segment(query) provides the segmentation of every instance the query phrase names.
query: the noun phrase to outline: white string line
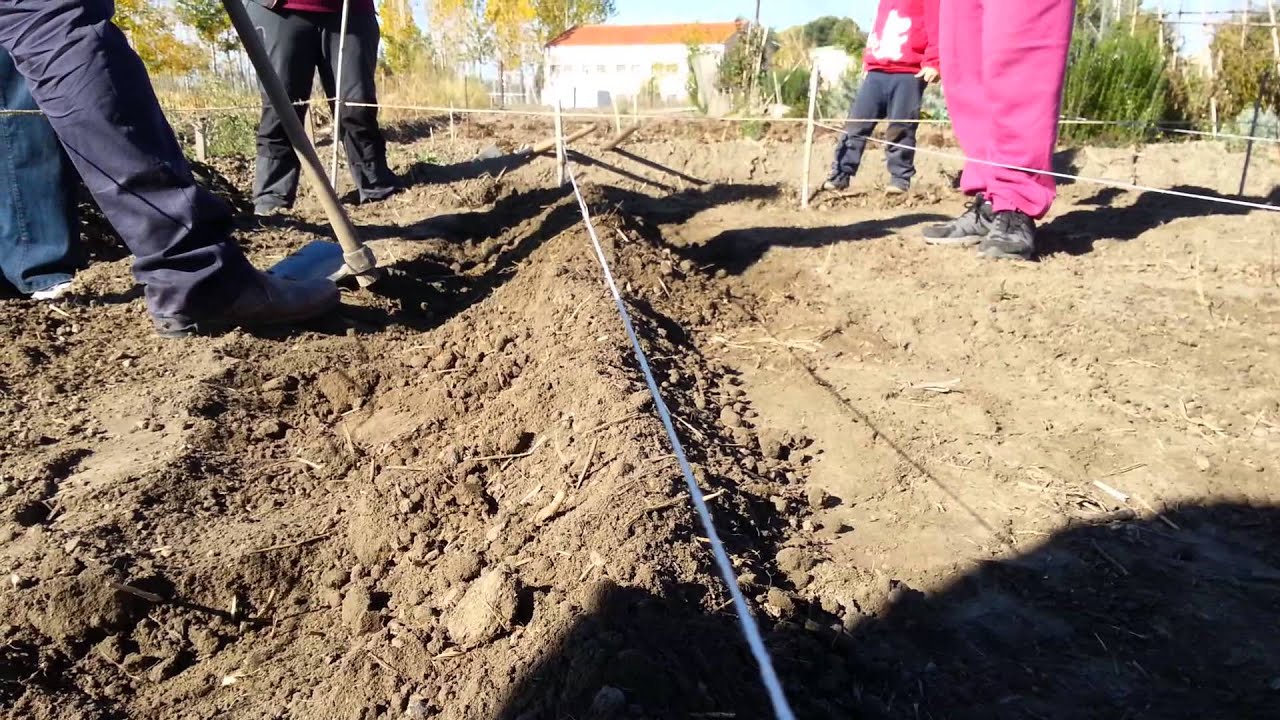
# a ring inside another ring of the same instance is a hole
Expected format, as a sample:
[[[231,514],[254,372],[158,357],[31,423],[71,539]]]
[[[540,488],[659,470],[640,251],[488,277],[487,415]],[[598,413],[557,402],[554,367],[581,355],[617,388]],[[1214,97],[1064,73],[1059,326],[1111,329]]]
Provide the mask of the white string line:
[[[944,158],[963,163],[972,162],[987,166],[1018,171],[1043,176],[1084,182],[1133,191],[1156,193],[1170,196],[1274,212],[1280,211],[1280,207],[1252,202],[1146,186],[1109,179],[1067,174],[989,161],[923,147],[915,147],[867,136],[866,140],[886,146],[910,150],[923,154]],[[820,123],[814,123],[817,127],[843,133],[842,129]]]
[[[696,480],[646,356],[643,350],[595,229],[588,207],[577,182],[572,163],[566,163],[567,176],[572,186],[606,283],[612,295],[658,413],[673,448],[690,494],[712,550],[717,567],[730,595],[745,638],[758,665],[763,683],[768,694],[777,720],[794,720],[794,714],[787,700],[755,619],[740,588],[728,554],[718,534],[704,496]]]

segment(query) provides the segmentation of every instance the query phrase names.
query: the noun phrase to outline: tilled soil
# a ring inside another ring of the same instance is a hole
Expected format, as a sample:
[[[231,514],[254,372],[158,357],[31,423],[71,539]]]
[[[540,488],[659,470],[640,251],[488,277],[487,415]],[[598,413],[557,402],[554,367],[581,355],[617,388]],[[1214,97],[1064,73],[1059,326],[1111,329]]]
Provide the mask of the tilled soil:
[[[53,306],[6,300],[0,356],[0,571],[0,704],[12,718],[757,718],[771,714],[665,436],[602,278],[572,193],[555,187],[552,161],[466,160],[495,141],[505,152],[539,135],[539,122],[432,122],[396,129],[396,167],[416,184],[406,194],[353,211],[389,272],[374,292],[349,290],[342,313],[302,329],[173,342],[154,338],[125,260],[91,217],[87,241],[95,259],[73,300]],[[809,718],[1280,717],[1280,645],[1276,467],[1280,434],[1274,215],[1157,196],[1065,186],[1038,264],[989,263],[917,242],[914,226],[958,211],[953,164],[924,156],[914,193],[901,203],[879,197],[876,152],[854,192],[797,211],[795,128],[767,129],[758,141],[709,123],[670,138],[651,126],[614,154],[583,144],[578,171],[613,269],[798,716]],[[1210,144],[1062,153],[1063,164],[1083,174],[1209,193],[1230,191],[1240,158]],[[245,217],[241,237],[256,261],[266,265],[325,230],[314,204],[305,198],[294,216],[262,225]],[[201,175],[243,209],[249,164],[225,160]],[[1280,176],[1264,156],[1250,175],[1261,197]]]

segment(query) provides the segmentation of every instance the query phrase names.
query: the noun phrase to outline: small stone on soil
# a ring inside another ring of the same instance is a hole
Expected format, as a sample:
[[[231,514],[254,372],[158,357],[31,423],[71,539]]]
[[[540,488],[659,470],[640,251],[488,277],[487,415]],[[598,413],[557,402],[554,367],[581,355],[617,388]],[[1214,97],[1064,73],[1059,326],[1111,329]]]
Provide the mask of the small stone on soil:
[[[810,486],[807,491],[807,500],[811,508],[815,510],[825,509],[831,501],[832,497],[824,490],[815,486]]]
[[[452,350],[445,350],[438,354],[431,360],[430,369],[436,371],[443,371],[453,369],[457,363],[458,357]]]
[[[455,643],[464,647],[472,647],[492,641],[511,629],[516,615],[518,596],[517,582],[505,569],[499,568],[488,572],[471,585],[453,610],[448,613],[445,622],[446,629]]]
[[[626,697],[622,690],[608,685],[600,689],[595,696],[588,712],[588,717],[592,720],[607,720],[618,716],[626,707]]]
[[[786,617],[792,615],[796,610],[795,604],[791,597],[783,591],[777,588],[770,588],[767,594],[766,599],[767,603],[778,611],[781,617]]]
[[[478,576],[482,568],[480,556],[476,552],[466,551],[446,553],[437,566],[436,571],[447,584],[452,584],[471,580]]]
[[[809,572],[816,564],[816,559],[807,549],[791,547],[782,549],[776,556],[776,562],[779,569],[789,576],[794,575],[798,576]]]
[[[278,420],[274,419],[268,419],[257,424],[254,428],[252,435],[252,439],[279,439],[284,437],[286,429],[284,425]]]
[[[720,422],[725,426],[729,428],[737,428],[742,427],[743,421],[740,415],[731,408],[725,407],[720,414]]]
[[[372,602],[371,594],[367,588],[358,586],[350,589],[342,603],[342,616],[344,624],[358,634],[366,634],[376,631],[381,624],[378,615],[369,609]]]

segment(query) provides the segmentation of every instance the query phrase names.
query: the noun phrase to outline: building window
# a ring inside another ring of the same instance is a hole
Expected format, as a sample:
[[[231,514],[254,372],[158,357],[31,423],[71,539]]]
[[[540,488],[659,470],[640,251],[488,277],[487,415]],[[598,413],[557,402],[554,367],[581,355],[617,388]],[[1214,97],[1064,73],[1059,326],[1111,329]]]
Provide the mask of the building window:
[[[607,74],[608,70],[606,65],[598,65],[596,69],[599,74]]]

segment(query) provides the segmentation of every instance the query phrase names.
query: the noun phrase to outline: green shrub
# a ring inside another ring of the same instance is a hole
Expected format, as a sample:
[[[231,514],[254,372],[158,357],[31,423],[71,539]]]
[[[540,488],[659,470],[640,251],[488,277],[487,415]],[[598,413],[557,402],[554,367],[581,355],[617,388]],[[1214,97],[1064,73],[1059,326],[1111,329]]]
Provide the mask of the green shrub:
[[[1062,137],[1071,140],[1133,142],[1152,137],[1156,131],[1155,125],[1170,118],[1172,111],[1165,59],[1156,31],[1145,25],[1132,34],[1129,24],[1117,23],[1099,35],[1088,31],[1076,32],[1070,51],[1062,114],[1066,117],[1122,122],[1122,125],[1065,125]]]

